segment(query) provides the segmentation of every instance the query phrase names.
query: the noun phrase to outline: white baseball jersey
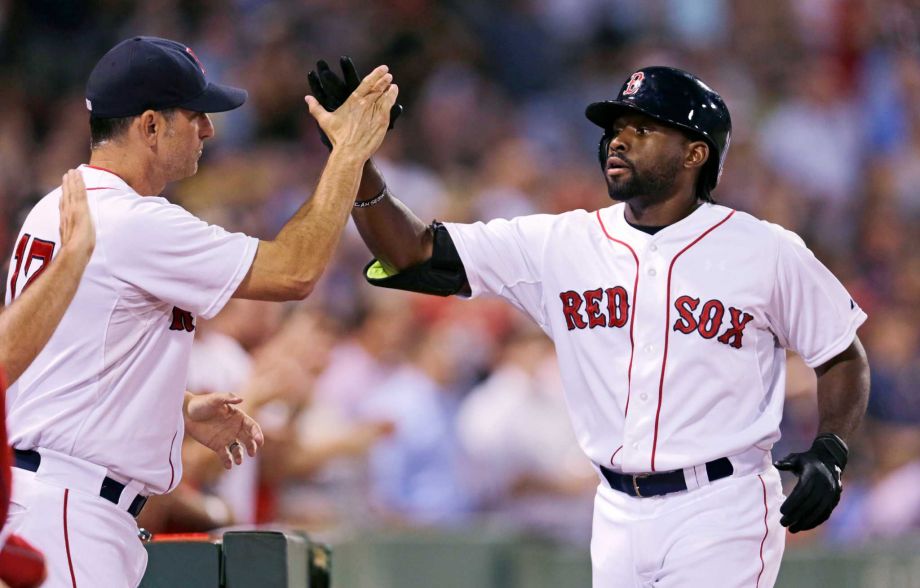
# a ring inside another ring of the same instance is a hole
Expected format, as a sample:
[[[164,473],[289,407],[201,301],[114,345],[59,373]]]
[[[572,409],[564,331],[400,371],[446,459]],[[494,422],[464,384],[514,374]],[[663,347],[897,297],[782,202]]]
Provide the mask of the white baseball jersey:
[[[7,404],[10,443],[18,449],[46,448],[106,467],[114,477],[141,482],[145,493],[165,493],[177,484],[181,475],[182,408],[195,316],[211,318],[223,307],[250,269],[259,240],[209,225],[162,197],[141,196],[112,172],[88,166],[81,166],[97,236],[96,247],[73,300],[51,340],[30,367],[8,391]],[[14,249],[7,290],[7,304],[41,273],[59,248],[59,208],[60,188],[45,196],[28,215]]]
[[[473,295],[500,295],[535,320],[555,343],[570,413],[580,445],[594,463],[627,473],[666,471],[698,465],[758,447],[767,451],[778,438],[784,396],[785,348],[795,351],[813,368],[848,348],[866,316],[838,281],[791,232],[720,205],[703,204],[689,216],[651,236],[627,224],[622,202],[596,212],[574,211],[558,215],[537,215],[468,225],[445,223],[463,262]]]

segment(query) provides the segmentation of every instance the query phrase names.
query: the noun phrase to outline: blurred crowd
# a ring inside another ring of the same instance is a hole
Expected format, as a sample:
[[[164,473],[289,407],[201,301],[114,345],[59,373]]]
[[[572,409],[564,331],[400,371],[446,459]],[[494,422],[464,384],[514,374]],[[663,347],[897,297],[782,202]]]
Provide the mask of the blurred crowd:
[[[377,158],[392,191],[424,219],[468,221],[609,205],[595,153],[600,132],[582,116],[587,103],[612,97],[632,70],[652,63],[694,71],[724,96],[733,116],[734,134],[716,200],[795,230],[845,284],[870,318],[860,332],[872,365],[872,394],[867,421],[852,444],[843,501],[828,524],[798,540],[856,544],[920,531],[920,286],[920,3],[913,0],[505,0],[71,0],[0,0],[0,240],[7,253],[25,214],[36,200],[59,184],[62,172],[88,159],[89,133],[82,91],[89,71],[101,54],[121,39],[143,33],[179,39],[194,48],[210,78],[249,89],[246,107],[214,117],[217,135],[207,143],[198,175],[168,188],[167,196],[208,221],[270,239],[311,192],[327,153],[304,104],[306,74],[318,60],[350,55],[362,72],[386,62],[396,77],[405,111]],[[140,524],[156,531],[204,530],[234,524],[284,522],[331,535],[369,528],[490,524],[582,543],[589,537],[591,501],[597,478],[578,448],[567,418],[551,342],[503,303],[426,297],[370,288],[361,275],[370,255],[351,226],[319,287],[305,303],[291,306],[234,300],[217,319],[199,323],[188,388],[194,392],[236,392],[259,417],[268,437],[263,455],[226,475],[208,453],[188,443],[185,482],[175,493],[151,502]],[[788,396],[779,455],[808,446],[816,427],[815,376],[799,359],[790,356]]]

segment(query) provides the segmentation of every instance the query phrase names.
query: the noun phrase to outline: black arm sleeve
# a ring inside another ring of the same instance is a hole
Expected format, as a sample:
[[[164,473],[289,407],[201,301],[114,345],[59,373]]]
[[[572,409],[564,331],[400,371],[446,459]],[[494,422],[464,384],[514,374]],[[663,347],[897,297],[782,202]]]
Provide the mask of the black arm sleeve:
[[[368,282],[375,286],[443,296],[448,296],[460,293],[468,294],[470,290],[464,267],[454,244],[447,230],[442,223],[435,221],[428,227],[433,234],[433,250],[431,258],[422,263],[394,274],[389,274],[378,260],[374,259],[364,267],[365,275]]]

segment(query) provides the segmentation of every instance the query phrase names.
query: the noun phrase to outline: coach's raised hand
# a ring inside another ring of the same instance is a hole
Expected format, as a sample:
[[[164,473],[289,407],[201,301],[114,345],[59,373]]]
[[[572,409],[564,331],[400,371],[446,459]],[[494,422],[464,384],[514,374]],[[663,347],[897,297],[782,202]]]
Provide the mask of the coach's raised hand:
[[[331,112],[337,110],[357,88],[361,82],[355,66],[351,59],[346,56],[341,56],[340,63],[342,74],[341,78],[334,72],[324,60],[317,61],[316,68],[308,73],[308,80],[312,94],[327,111]],[[403,107],[396,101],[390,111],[388,130],[394,127],[395,122],[403,111]],[[325,133],[319,128],[320,139],[327,148],[331,149],[332,145]]]
[[[386,133],[390,120],[390,111],[396,101],[399,87],[392,83],[393,78],[386,65],[378,67],[365,77],[351,95],[333,112],[327,111],[314,96],[305,96],[310,112],[332,144],[333,152],[346,153],[363,161],[369,159],[379,147]]]
[[[234,293],[234,297],[265,300],[283,300],[302,299],[310,294],[329,262],[355,201],[364,164],[379,147],[386,132],[390,110],[399,92],[386,66],[380,66],[368,75],[334,113],[323,108],[314,96],[305,96],[311,114],[329,138],[333,147],[313,194],[284,226],[272,241],[261,240],[250,270]]]

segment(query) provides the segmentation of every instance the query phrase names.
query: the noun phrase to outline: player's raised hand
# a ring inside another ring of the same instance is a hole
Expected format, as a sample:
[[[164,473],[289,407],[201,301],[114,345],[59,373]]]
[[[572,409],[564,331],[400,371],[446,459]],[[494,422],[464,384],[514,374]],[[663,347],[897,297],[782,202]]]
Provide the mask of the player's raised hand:
[[[71,168],[62,178],[62,195],[60,201],[60,231],[62,248],[75,251],[83,255],[88,259],[94,249],[96,235],[87,200],[87,193],[81,173]]]
[[[327,137],[335,150],[341,150],[364,161],[372,156],[381,144],[390,121],[390,111],[395,103],[399,88],[392,82],[393,78],[386,66],[379,66],[364,78],[358,86],[334,112],[330,112],[323,107],[315,96],[309,95],[305,97],[311,114]]]
[[[243,459],[242,454],[244,447],[250,457],[254,457],[259,449],[264,443],[264,436],[258,423],[236,405],[242,402],[241,398],[232,394],[214,394],[188,395],[185,411],[186,430],[192,438],[215,452],[221,459],[225,468],[230,469],[233,463],[240,465]]]

